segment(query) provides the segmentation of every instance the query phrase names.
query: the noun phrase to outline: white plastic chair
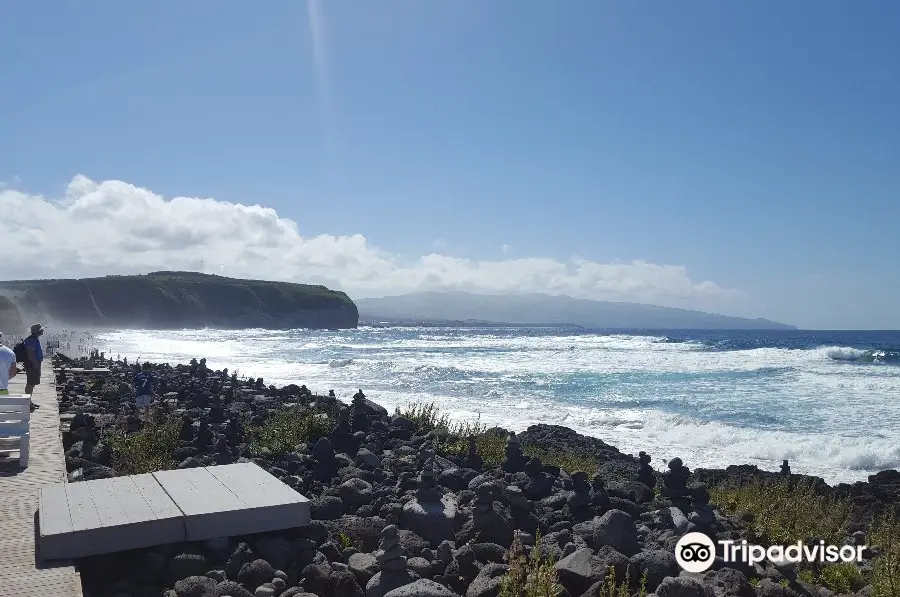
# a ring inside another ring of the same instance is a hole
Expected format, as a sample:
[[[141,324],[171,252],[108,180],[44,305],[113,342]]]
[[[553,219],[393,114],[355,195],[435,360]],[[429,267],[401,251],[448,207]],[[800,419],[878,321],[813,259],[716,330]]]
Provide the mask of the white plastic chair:
[[[0,396],[0,452],[18,452],[19,467],[24,468],[28,467],[29,457],[31,402],[31,396],[27,395],[17,396]]]

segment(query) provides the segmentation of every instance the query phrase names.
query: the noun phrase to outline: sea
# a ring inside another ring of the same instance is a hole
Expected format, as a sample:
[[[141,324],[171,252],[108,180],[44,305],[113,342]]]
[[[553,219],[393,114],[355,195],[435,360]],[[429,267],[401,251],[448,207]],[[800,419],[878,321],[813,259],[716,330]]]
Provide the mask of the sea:
[[[173,364],[203,357],[212,368],[226,367],[242,376],[263,377],[267,384],[303,384],[320,394],[332,389],[347,403],[358,389],[390,410],[414,403],[432,403],[456,420],[473,420],[519,432],[536,423],[562,425],[599,438],[627,453],[649,452],[657,469],[664,470],[666,461],[678,455],[691,468],[750,463],[774,472],[786,458],[793,472],[820,476],[830,483],[859,481],[880,470],[900,467],[900,332],[740,331],[614,331],[557,328],[364,327],[344,331],[198,330],[169,331],[123,330],[96,335],[92,344],[109,354]]]

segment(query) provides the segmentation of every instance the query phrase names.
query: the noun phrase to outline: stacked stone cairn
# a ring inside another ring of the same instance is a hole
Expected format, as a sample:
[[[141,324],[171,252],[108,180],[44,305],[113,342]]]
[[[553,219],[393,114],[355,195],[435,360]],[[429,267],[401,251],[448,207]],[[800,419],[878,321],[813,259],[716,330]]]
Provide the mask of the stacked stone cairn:
[[[473,534],[470,538],[479,537],[482,541],[496,543],[502,545],[507,545],[511,543],[513,530],[513,520],[506,508],[496,499],[503,494],[503,487],[489,482],[477,486],[472,512],[471,530]]]
[[[785,458],[782,463],[780,469],[781,475],[786,476],[792,475],[791,474],[791,470],[789,465],[789,461]]]
[[[395,572],[405,570],[407,563],[407,558],[405,554],[405,550],[400,543],[399,530],[396,525],[389,525],[383,529],[376,559],[382,571]]]
[[[477,443],[474,436],[470,436],[468,439],[468,453],[465,463],[465,467],[480,471],[483,466],[483,459],[478,453]]]
[[[416,492],[416,499],[420,502],[439,502],[442,496],[441,491],[437,488],[438,478],[435,468],[434,453],[431,452],[427,454],[425,464],[419,476],[419,486]]]
[[[392,590],[411,583],[419,578],[415,573],[407,569],[407,558],[405,550],[401,544],[399,530],[396,525],[390,524],[383,529],[375,558],[380,571],[369,580],[366,586],[366,597],[382,597]]]
[[[655,486],[656,481],[654,472],[650,464],[652,457],[643,451],[639,451],[639,461],[638,482],[642,483],[652,488]]]
[[[502,470],[509,473],[515,473],[524,471],[527,460],[523,453],[519,440],[514,432],[510,432],[505,450],[505,456],[501,464]]]
[[[369,422],[365,402],[366,397],[361,388],[353,397],[351,407],[353,419],[353,431],[367,431],[369,427]]]
[[[593,491],[592,496],[592,505],[596,510],[605,511],[609,506],[610,501],[605,482],[602,475],[598,473],[593,477],[591,486]]]
[[[592,501],[591,488],[587,473],[582,471],[576,471],[571,476],[573,484],[573,491],[568,495],[566,503],[569,513],[573,520],[580,522],[593,518],[594,512],[591,506]]]
[[[662,495],[671,501],[677,506],[684,510],[689,506],[689,499],[690,492],[687,486],[690,470],[685,466],[680,458],[674,457],[668,464],[669,471],[664,474],[663,481]]]
[[[451,495],[444,496],[438,485],[438,476],[436,471],[434,454],[428,450],[427,459],[418,478],[418,487],[415,493],[415,498],[406,503],[403,508],[403,515],[404,527],[411,530],[427,540],[434,547],[440,544],[444,537],[452,533],[458,506],[455,496]]]
[[[352,433],[351,420],[352,407],[350,408],[342,408],[338,414],[338,421],[334,429],[330,435],[333,447],[340,452],[351,454],[357,451],[359,442],[355,438]]]
[[[691,507],[692,511],[688,517],[689,522],[688,529],[689,532],[701,532],[715,539],[715,531],[714,527],[715,519],[713,508],[710,504],[710,496],[707,485],[704,483],[697,482],[690,485],[689,489],[691,500]]]

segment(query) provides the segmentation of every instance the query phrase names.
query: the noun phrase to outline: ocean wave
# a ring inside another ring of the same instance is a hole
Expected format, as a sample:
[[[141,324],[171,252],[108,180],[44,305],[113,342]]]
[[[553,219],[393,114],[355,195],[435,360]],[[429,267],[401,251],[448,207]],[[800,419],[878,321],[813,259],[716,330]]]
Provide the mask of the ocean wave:
[[[863,363],[875,363],[879,364],[900,363],[900,351],[888,350],[867,350],[849,347],[827,347],[826,352],[828,358],[838,361],[843,361]]]
[[[382,328],[334,332],[308,331],[267,335],[259,331],[126,331],[98,336],[100,347],[114,354],[175,363],[206,356],[210,367],[224,367],[277,384],[297,382],[323,394],[332,389],[347,403],[359,389],[390,410],[399,403],[432,402],[452,416],[521,431],[535,423],[561,424],[603,439],[626,453],[646,450],[661,467],[664,459],[680,455],[691,468],[749,462],[774,471],[786,457],[795,471],[819,475],[833,481],[863,479],[877,469],[900,467],[900,410],[893,399],[900,391],[900,367],[880,365],[900,362],[900,334],[793,334],[752,332],[706,333],[672,331],[647,335],[562,331],[555,333],[531,330],[454,330]]]

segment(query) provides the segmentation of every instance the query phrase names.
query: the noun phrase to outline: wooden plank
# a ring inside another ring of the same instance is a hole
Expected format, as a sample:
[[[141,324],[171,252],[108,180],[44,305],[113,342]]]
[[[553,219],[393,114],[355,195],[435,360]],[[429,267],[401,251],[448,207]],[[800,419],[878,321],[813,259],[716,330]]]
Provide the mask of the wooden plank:
[[[65,484],[65,490],[72,522],[73,531],[91,530],[102,526],[98,512],[90,493],[90,488],[86,482],[81,482],[77,483],[69,483]]]
[[[210,467],[206,469],[249,507],[260,507],[277,506],[297,502],[309,502],[306,498],[254,463],[239,463],[228,466],[220,466]]]
[[[309,520],[309,504],[307,499],[282,483],[251,462],[213,467],[188,469],[153,473],[185,515],[186,537],[188,541],[197,541],[221,537],[237,536],[306,525]],[[259,497],[271,490],[271,497]]]
[[[205,468],[196,468],[153,472],[154,477],[183,513],[187,517],[244,508],[248,506],[242,501]]]
[[[185,536],[187,541],[198,541],[241,534],[242,524],[235,524],[233,513],[240,512],[247,506],[203,467],[170,471],[161,471],[153,474],[184,515]]]
[[[26,469],[13,468],[14,475],[0,472],[0,597],[23,597],[43,595],[58,597],[82,597],[80,575],[69,561],[54,562],[49,568],[35,545],[35,513],[39,511],[38,520],[41,532],[48,528],[71,530],[71,520],[64,499],[65,493],[41,495],[42,485],[62,482],[65,478],[65,468],[59,428],[59,415],[53,374],[45,367],[42,383],[35,388],[32,398],[40,408],[30,415],[30,437],[31,451],[29,465]],[[21,394],[25,383],[25,375],[19,375],[9,381],[10,394]],[[9,411],[8,404],[14,401],[15,396],[2,396],[3,411]],[[39,509],[42,497],[47,505]],[[48,517],[48,512],[56,515]]]
[[[48,558],[77,558],[184,541],[185,537],[183,515],[151,475],[139,475],[134,477],[121,477],[57,485],[65,488],[69,510],[73,519],[72,530],[67,533],[41,533],[41,552]]]
[[[166,492],[156,478],[151,474],[136,475],[131,477],[135,487],[156,517],[158,519],[175,518],[179,518],[183,517],[183,513],[173,500]]]
[[[39,522],[41,535],[71,533],[74,529],[67,500],[65,485],[55,485],[40,489],[39,508]]]
[[[105,528],[127,525],[133,522],[140,522],[156,518],[152,515],[142,497],[138,493],[136,501],[128,490],[129,485],[134,490],[133,481],[128,477],[115,478],[81,483],[88,488],[90,495],[96,507],[101,526]]]

